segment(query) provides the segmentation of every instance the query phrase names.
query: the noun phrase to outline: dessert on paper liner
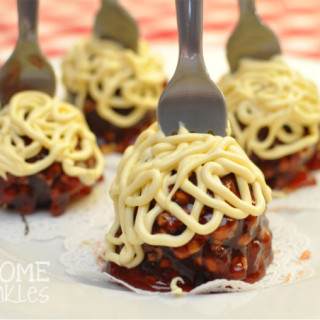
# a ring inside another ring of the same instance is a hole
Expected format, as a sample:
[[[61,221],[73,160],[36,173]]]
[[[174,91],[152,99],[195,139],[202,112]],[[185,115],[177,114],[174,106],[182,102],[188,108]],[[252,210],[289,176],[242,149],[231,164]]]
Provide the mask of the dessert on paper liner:
[[[134,146],[128,148],[120,161],[110,192],[115,204],[114,222],[103,228],[99,228],[67,238],[65,244],[67,251],[61,257],[61,261],[67,268],[67,272],[93,282],[111,280],[137,292],[172,294],[245,291],[279,285],[310,276],[313,271],[307,266],[312,253],[308,252],[309,239],[303,234],[299,233],[295,225],[287,221],[279,214],[274,212],[265,214],[266,205],[271,199],[271,190],[265,183],[262,173],[249,159],[232,137],[218,137],[208,134],[189,133],[183,126],[177,135],[165,137],[155,123],[140,135]]]

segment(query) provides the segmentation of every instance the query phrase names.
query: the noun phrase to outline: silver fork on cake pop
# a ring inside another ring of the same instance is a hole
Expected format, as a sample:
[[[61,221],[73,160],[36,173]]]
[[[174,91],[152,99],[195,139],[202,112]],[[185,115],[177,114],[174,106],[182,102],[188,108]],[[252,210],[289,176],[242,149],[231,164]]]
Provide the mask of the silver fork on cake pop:
[[[225,136],[226,132],[227,114],[224,98],[220,91],[210,78],[207,72],[204,61],[202,49],[202,32],[203,0],[176,0],[177,21],[179,37],[179,58],[175,73],[165,89],[159,101],[158,108],[158,121],[160,129],[167,135],[171,135],[178,132],[181,123],[190,131],[201,133],[206,133],[210,132],[216,135]]]
[[[53,69],[43,54],[39,46],[37,32],[38,12],[39,0],[17,0],[18,12],[19,36],[17,44],[12,55],[2,67],[0,71],[0,105],[3,106],[7,104],[14,93],[24,90],[37,90],[45,92],[52,96],[54,95],[56,87],[56,81]]]
[[[129,48],[137,52],[139,32],[137,24],[133,17],[121,6],[117,0],[101,0],[101,6],[96,16],[94,26],[94,34],[97,38],[106,39],[110,39],[118,42],[122,44],[125,48]]]
[[[237,70],[240,60],[245,57],[263,60],[267,60],[276,55],[280,54],[281,52],[280,44],[278,39],[271,29],[262,22],[257,12],[254,0],[238,0],[238,4],[240,9],[240,15],[239,20],[227,43],[227,57],[231,72],[233,72]]]

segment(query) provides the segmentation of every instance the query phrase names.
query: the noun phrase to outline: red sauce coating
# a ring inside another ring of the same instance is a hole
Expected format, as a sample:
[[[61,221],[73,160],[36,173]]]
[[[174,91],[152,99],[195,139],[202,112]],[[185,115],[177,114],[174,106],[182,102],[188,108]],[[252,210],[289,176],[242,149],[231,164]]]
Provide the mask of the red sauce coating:
[[[142,263],[136,267],[129,269],[125,267],[121,267],[112,262],[108,262],[106,272],[136,287],[144,290],[165,292],[170,291],[170,284],[173,278],[180,276],[185,282],[178,284],[184,291],[188,291],[206,282],[217,279],[241,280],[251,283],[259,280],[265,275],[267,266],[272,262],[273,256],[271,241],[272,237],[266,216],[263,214],[258,217],[249,216],[242,220],[224,217],[219,227],[209,235],[195,235],[186,245],[175,248],[143,244],[145,257]],[[180,221],[168,212],[162,212],[157,218],[153,227],[153,233],[165,233],[173,235],[181,234],[185,227]],[[178,189],[173,198],[187,213],[191,211],[194,199],[183,191]],[[212,217],[213,209],[205,206],[200,217],[200,223],[204,224]],[[238,195],[236,183],[233,175],[229,175],[224,178],[224,183]],[[122,234],[120,229],[118,235]]]
[[[280,190],[284,189],[292,191],[301,187],[308,186],[316,184],[315,180],[310,174],[308,170],[306,165],[310,159],[310,154],[312,155],[314,149],[314,145],[299,152],[278,159],[272,160],[268,160],[262,159],[252,153],[249,158],[261,169],[264,174],[267,183],[272,189],[276,190]]]
[[[261,169],[264,174],[267,184],[274,190],[283,190],[292,191],[299,188],[316,184],[315,180],[310,173],[311,170],[318,169],[320,168],[320,151],[317,156],[316,144],[295,153],[278,159],[270,160],[262,159],[253,153],[249,154],[250,159]],[[267,138],[269,131],[268,126],[260,129],[258,136],[259,140],[263,141]],[[273,144],[272,147],[283,144],[283,142],[277,139]],[[304,128],[304,134],[306,137],[309,133],[308,128]],[[291,130],[288,126],[284,126],[284,128],[289,134]],[[243,130],[246,126],[239,122],[240,126]]]
[[[114,125],[108,121],[100,117],[96,110],[96,102],[89,97],[85,101],[84,111],[85,117],[91,131],[96,135],[98,144],[102,149],[102,150],[118,152],[119,153],[123,153],[126,148],[134,143],[137,137],[141,132],[149,127],[156,119],[156,110],[148,111],[146,114],[141,120],[140,122],[133,126],[128,128],[121,128]],[[118,113],[124,115],[128,114],[132,112],[133,108],[129,108],[127,109],[115,109]]]
[[[59,162],[54,162],[52,165],[38,173],[23,177],[18,177],[11,174],[7,174],[7,180],[0,178],[0,202],[2,207],[14,210],[23,214],[31,214],[39,208],[49,209],[52,216],[59,216],[64,212],[69,202],[73,200],[87,195],[91,192],[92,186],[86,186],[76,177],[71,177],[65,174]],[[35,158],[27,160],[33,162],[47,155],[47,151],[43,149]]]
[[[319,170],[320,168],[320,147],[319,145],[316,151],[311,159],[307,164],[307,168],[311,171]]]
[[[304,187],[309,186],[315,185],[316,184],[316,180],[315,179],[308,170],[306,166],[304,166],[290,182],[287,187],[288,190],[291,191]]]
[[[98,144],[104,153],[113,152],[123,153],[127,147],[133,144],[140,133],[149,127],[156,119],[156,110],[151,110],[147,112],[140,122],[133,126],[128,128],[117,127],[108,121],[100,117],[96,109],[96,101],[89,96],[87,96],[84,105],[84,111],[85,117],[91,131],[96,135]],[[122,115],[126,115],[133,111],[134,107],[135,106],[125,109],[114,108],[115,111]],[[75,101],[75,94],[69,92],[70,99],[73,104]],[[117,90],[116,95],[120,96],[121,94],[120,90]],[[166,82],[163,85],[164,88],[166,86]]]

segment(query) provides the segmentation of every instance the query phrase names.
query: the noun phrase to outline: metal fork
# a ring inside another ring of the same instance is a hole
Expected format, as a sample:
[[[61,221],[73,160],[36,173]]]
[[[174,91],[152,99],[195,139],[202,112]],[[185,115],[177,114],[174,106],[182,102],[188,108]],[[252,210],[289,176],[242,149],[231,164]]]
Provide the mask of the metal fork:
[[[6,105],[13,94],[23,90],[37,90],[45,92],[52,96],[54,95],[56,87],[56,78],[52,67],[43,54],[39,46],[37,33],[38,13],[38,0],[17,0],[18,10],[19,36],[17,44],[13,53],[0,70],[0,103],[2,106]]]
[[[211,79],[210,79],[205,66],[202,50],[202,26],[203,4],[203,0],[176,0],[177,21],[179,37],[179,58],[175,73],[160,98],[158,106],[158,121],[160,129],[167,135],[171,135],[179,131],[179,125],[182,124],[190,131],[205,133],[211,132],[216,135],[225,136],[226,132],[227,113],[224,98],[220,91]]]
[[[137,51],[139,32],[137,24],[133,17],[121,6],[117,0],[101,0],[101,6],[96,16],[94,26],[94,35],[98,38],[112,39],[122,44],[125,48],[129,48],[135,51]]]
[[[240,15],[238,23],[228,40],[227,45],[227,57],[231,72],[236,71],[240,60],[245,57],[263,60],[268,60],[273,56],[281,53],[280,43],[276,36],[261,20],[256,10],[255,4],[255,0],[238,0],[240,11]]]

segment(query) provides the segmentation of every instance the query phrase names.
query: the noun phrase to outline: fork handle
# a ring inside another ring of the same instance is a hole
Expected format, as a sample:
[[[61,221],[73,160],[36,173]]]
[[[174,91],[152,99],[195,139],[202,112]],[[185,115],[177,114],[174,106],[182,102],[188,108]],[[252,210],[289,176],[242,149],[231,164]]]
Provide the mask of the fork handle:
[[[260,18],[257,12],[255,4],[255,0],[238,0],[238,3],[240,11],[240,18],[241,22],[243,19],[245,24],[248,19],[252,19],[260,21]]]
[[[250,13],[254,13],[256,12],[255,1],[253,0],[238,0],[239,7],[240,9],[240,13],[243,14]]]
[[[202,53],[202,38],[203,26],[202,28],[203,20],[202,16],[203,14],[203,0],[176,0],[177,22],[179,38],[179,52],[180,50],[179,58],[181,59],[190,61],[195,59],[199,60],[203,60]]]
[[[101,0],[101,6],[106,6],[110,3],[118,3],[118,1],[116,0]]]
[[[38,0],[17,0],[18,12],[19,34],[19,40],[30,40],[28,41],[36,40],[37,36],[38,9]]]

